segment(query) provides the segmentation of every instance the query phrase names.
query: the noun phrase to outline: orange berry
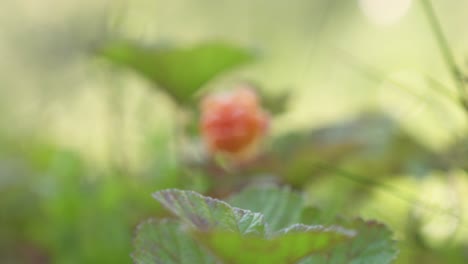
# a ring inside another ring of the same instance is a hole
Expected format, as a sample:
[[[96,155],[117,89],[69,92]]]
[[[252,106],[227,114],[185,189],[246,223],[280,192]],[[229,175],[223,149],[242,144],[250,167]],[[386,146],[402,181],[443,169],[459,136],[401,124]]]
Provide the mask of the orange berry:
[[[269,121],[269,117],[261,107],[257,95],[253,90],[244,87],[230,91],[226,91],[208,95],[203,100],[201,106],[201,129],[203,138],[208,148],[211,153],[226,153],[236,157],[250,155],[255,151],[260,139],[266,134]]]

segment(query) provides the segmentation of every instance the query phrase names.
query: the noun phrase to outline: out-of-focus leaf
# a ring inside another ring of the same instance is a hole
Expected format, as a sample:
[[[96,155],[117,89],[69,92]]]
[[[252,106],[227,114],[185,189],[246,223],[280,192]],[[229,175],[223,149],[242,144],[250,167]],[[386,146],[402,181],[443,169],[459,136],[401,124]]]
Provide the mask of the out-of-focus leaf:
[[[309,172],[314,166],[307,165],[307,159],[310,165],[314,160],[332,164],[351,165],[355,168],[366,168],[366,175],[388,175],[394,173],[402,173],[406,172],[420,174],[428,171],[434,154],[403,130],[399,126],[392,118],[380,113],[366,113],[354,119],[326,127],[320,128],[306,134],[293,136],[279,141],[279,144],[274,147],[276,152],[282,157],[289,157],[292,163],[285,168],[295,171],[299,168],[308,167]],[[302,161],[300,164],[295,161]]]
[[[391,263],[396,257],[398,253],[395,243],[392,239],[392,232],[382,224],[372,221],[365,221],[358,219],[344,226],[347,228],[351,228],[357,231],[357,235],[352,239],[344,243],[338,245],[325,255],[319,256],[312,256],[307,258],[300,262],[300,264],[313,264],[317,263],[326,264],[371,264],[378,263],[384,264]]]
[[[271,230],[274,231],[284,228],[300,221],[301,213],[304,205],[304,201],[300,194],[292,191],[288,188],[279,188],[272,186],[265,186],[263,187],[249,187],[243,190],[229,199],[228,203],[234,206],[250,210],[255,212],[259,212],[263,214],[268,225]]]
[[[217,173],[216,178],[224,179],[229,177],[221,174],[236,174],[228,176],[239,181],[245,181],[250,176],[258,175],[267,172],[282,176],[281,181],[298,188],[302,188],[308,182],[318,179],[322,176],[330,175],[330,171],[324,170],[322,164],[330,164],[335,167],[342,168],[367,177],[377,177],[382,178],[394,175],[408,174],[413,175],[425,175],[432,169],[443,169],[447,166],[437,160],[437,154],[421,144],[417,140],[400,128],[396,122],[385,114],[372,112],[363,114],[353,119],[310,131],[288,134],[276,139],[270,149],[256,159],[244,164],[234,172],[212,169],[217,166],[213,163],[204,164],[207,171]],[[231,186],[237,186],[234,182]],[[356,194],[364,194],[362,191]]]
[[[284,113],[287,109],[288,105],[291,95],[289,91],[286,91],[279,94],[273,94],[261,93],[262,101],[263,106],[268,110],[268,112],[274,115],[278,115]]]
[[[226,43],[205,43],[189,48],[167,48],[162,47],[146,48],[127,42],[113,42],[99,50],[99,54],[113,63],[119,65],[131,68],[157,85],[173,97],[178,102],[182,104],[189,103],[197,91],[206,83],[218,75],[253,60],[253,54],[246,50]]]
[[[179,223],[165,220],[158,221],[154,220],[150,220],[141,224],[138,228],[134,244],[135,249],[132,255],[134,262],[140,264],[152,264],[156,263],[173,264],[205,264],[216,263],[213,257],[204,250],[189,236],[183,232],[182,227]]]
[[[164,205],[169,210],[183,221],[194,227],[198,230],[206,231],[207,230],[218,229],[230,231],[242,234],[265,234],[265,222],[263,216],[259,213],[255,213],[250,211],[232,207],[228,204],[222,201],[201,195],[192,191],[185,191],[172,189],[157,192],[152,196]]]
[[[351,236],[348,232],[320,227],[315,227],[307,230],[301,230],[299,231],[294,228],[289,229],[270,238],[255,236],[243,236],[237,233],[217,231],[213,232],[200,232],[196,234],[196,238],[200,241],[224,263],[240,264],[249,263],[263,264],[278,263],[296,263],[301,259],[311,254],[326,251],[340,243],[348,240]]]

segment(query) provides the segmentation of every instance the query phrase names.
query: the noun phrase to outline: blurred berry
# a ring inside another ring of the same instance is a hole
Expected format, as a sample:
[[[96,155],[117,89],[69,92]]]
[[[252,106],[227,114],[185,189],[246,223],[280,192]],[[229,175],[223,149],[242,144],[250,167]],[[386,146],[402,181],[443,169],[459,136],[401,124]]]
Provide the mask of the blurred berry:
[[[201,106],[201,130],[204,141],[208,148],[211,154],[224,153],[236,158],[244,158],[249,157],[256,153],[260,141],[267,131],[269,120],[269,115],[261,108],[257,95],[253,90],[246,87],[242,87],[231,91],[227,91],[210,94],[203,99]]]

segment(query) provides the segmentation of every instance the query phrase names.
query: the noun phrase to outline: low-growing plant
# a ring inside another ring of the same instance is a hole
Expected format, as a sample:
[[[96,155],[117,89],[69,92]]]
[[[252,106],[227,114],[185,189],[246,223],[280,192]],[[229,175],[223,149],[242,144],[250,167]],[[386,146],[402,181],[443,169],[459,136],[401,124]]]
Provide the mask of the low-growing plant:
[[[175,189],[167,189],[154,193],[153,197],[175,216],[175,218],[151,219],[144,222],[137,229],[132,257],[136,263],[188,263],[193,264],[216,263],[297,263],[301,264],[324,263],[363,263],[391,263],[398,253],[390,230],[381,223],[359,219],[350,220],[336,218],[321,225],[321,211],[306,205],[301,195],[286,188],[265,186],[261,187],[249,187],[227,199],[227,202],[204,196],[195,192]]]

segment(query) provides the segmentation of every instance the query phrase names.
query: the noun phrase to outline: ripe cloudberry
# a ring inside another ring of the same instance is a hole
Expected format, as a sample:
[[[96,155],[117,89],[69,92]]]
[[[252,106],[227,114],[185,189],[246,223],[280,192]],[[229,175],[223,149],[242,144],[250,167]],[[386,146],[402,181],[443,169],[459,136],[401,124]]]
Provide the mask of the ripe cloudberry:
[[[226,91],[210,94],[204,98],[201,104],[201,128],[203,139],[209,150],[212,154],[219,153],[224,153],[236,158],[245,158],[255,153],[257,149],[258,144],[267,131],[269,120],[269,116],[260,106],[258,97],[254,91],[247,87],[241,87],[230,91]]]

